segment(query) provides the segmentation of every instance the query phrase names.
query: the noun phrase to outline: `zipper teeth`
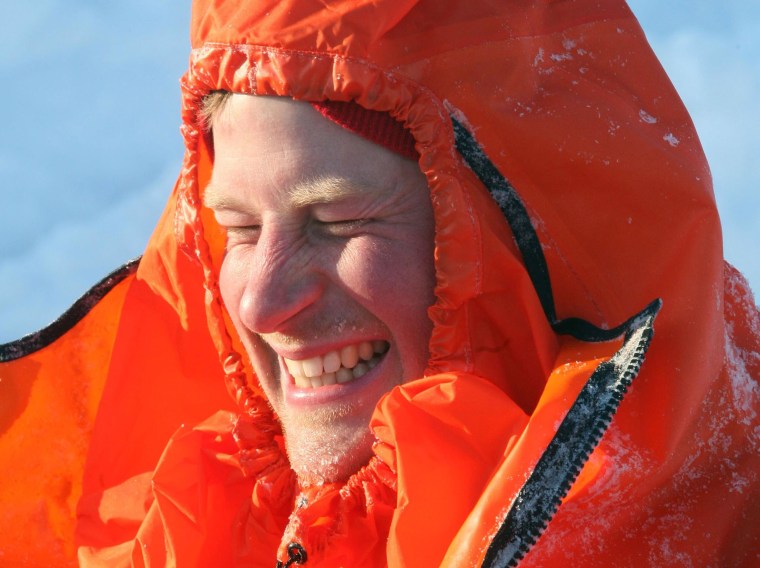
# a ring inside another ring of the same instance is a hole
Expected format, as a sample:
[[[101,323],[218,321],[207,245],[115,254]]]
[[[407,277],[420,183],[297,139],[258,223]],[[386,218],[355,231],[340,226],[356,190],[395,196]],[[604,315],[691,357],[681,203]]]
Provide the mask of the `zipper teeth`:
[[[653,334],[653,321],[659,308],[659,302],[644,310],[650,312],[637,329],[627,332],[623,347],[609,360],[599,365],[581,391],[527,480],[516,496],[499,530],[488,548],[482,567],[516,566],[543,533],[589,457],[603,436],[627,391],[640,369]],[[568,462],[567,453],[573,454]]]

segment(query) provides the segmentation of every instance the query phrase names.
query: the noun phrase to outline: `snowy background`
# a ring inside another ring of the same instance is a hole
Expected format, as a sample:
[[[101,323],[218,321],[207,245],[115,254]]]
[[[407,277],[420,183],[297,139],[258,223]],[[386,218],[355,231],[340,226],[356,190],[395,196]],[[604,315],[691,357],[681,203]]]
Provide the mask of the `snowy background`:
[[[0,100],[4,109],[0,142],[0,178],[3,187],[0,209],[0,344],[39,329],[58,316],[89,287],[113,269],[141,253],[179,171],[183,146],[179,134],[179,79],[186,65],[188,53],[189,2],[176,3],[136,0],[96,3],[82,0],[5,1],[0,22]],[[760,2],[756,0],[634,0],[629,2],[691,113],[712,167],[719,207],[723,217],[726,257],[746,273],[756,290],[760,291],[760,166]]]

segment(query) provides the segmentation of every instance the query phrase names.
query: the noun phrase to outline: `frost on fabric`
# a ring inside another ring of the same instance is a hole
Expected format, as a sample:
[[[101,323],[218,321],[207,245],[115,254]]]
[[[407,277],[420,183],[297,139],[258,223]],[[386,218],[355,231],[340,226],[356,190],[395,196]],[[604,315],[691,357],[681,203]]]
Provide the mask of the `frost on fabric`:
[[[550,56],[551,60],[556,62],[572,60],[574,56],[570,53],[564,52],[566,53],[555,53]]]
[[[747,366],[747,360],[751,358],[759,358],[760,354],[743,352],[734,343],[732,335],[732,325],[727,325],[725,337],[725,348],[726,366],[729,368],[734,405],[737,411],[736,419],[747,426],[756,420],[760,394],[760,389],[749,373]]]
[[[630,480],[648,476],[657,468],[657,462],[647,450],[637,446],[629,436],[612,427],[606,434],[602,448],[605,465],[599,476],[586,490],[561,506],[555,519],[544,534],[539,546],[534,547],[526,558],[529,566],[541,566],[549,564],[549,560],[563,559],[568,565],[582,565],[591,557],[609,552],[610,541],[606,537],[611,534],[636,543],[647,558],[646,566],[678,566],[700,568],[711,565],[704,562],[697,565],[685,551],[688,537],[698,529],[690,512],[698,493],[691,499],[661,502],[643,506],[637,485]],[[617,532],[621,511],[630,510],[630,522],[638,523],[642,531]],[[639,560],[621,558],[619,566],[640,566]],[[565,544],[570,541],[577,545],[570,547]]]
[[[728,384],[714,387],[707,396],[700,419],[706,421],[709,437],[703,438],[696,433],[691,441],[691,452],[673,475],[674,486],[682,495],[695,493],[690,489],[698,489],[719,479],[727,494],[741,494],[757,483],[757,472],[744,467],[746,456],[760,453],[760,429],[757,425],[757,412],[760,405],[760,387],[749,370],[760,368],[760,352],[739,348],[736,339],[736,318],[740,318],[741,324],[749,326],[750,334],[757,337],[760,332],[760,321],[751,293],[745,293],[743,277],[737,272],[726,271],[726,318],[724,334],[724,361],[723,376]],[[744,440],[735,433],[737,425],[745,427],[749,434]],[[674,510],[689,503],[674,503],[669,506]]]
[[[460,109],[455,106],[448,100],[444,98],[443,103],[444,107],[451,117],[455,119],[467,129],[471,133],[475,135],[480,128],[476,126],[469,121],[467,117]]]
[[[658,122],[658,119],[646,112],[645,110],[641,109],[639,112],[639,117],[642,122],[644,122],[648,124],[654,124]]]
[[[533,66],[539,74],[546,75],[551,75],[562,65],[579,66],[572,71],[582,74],[588,71],[588,67],[581,63],[584,58],[594,59],[593,54],[581,46],[583,39],[582,37],[574,39],[568,37],[564,37],[561,42],[561,47],[555,45],[539,47],[536,52],[533,59]]]
[[[535,57],[534,58],[533,65],[536,66],[544,62],[544,52],[543,48],[539,48]]]
[[[624,481],[643,474],[651,469],[654,463],[646,450],[636,447],[628,435],[613,427],[606,431],[602,446],[603,454],[596,453],[596,457],[592,456],[591,461],[601,459],[606,463],[599,476],[585,492],[564,503],[559,509],[555,520],[541,538],[540,545],[530,551],[530,565],[541,566],[544,558],[564,558],[572,564],[574,557],[580,564],[580,558],[576,558],[576,552],[580,550],[580,556],[585,557],[605,551],[605,541],[602,535],[608,533],[613,527],[609,519],[615,518],[618,508],[636,500],[636,488],[631,484]],[[568,541],[576,542],[576,546],[571,547],[565,546]],[[563,516],[572,519],[571,523],[562,522]]]
[[[659,458],[638,445],[635,438],[613,427],[608,430],[596,454],[604,465],[593,482],[562,505],[540,541],[526,556],[526,565],[539,566],[561,559],[568,565],[582,565],[589,556],[609,551],[617,540],[627,542],[640,551],[641,558],[620,558],[619,566],[717,566],[717,560],[703,557],[710,552],[699,540],[714,541],[708,518],[693,515],[708,494],[712,504],[741,498],[758,485],[758,473],[747,466],[748,458],[760,453],[760,387],[754,377],[760,367],[760,354],[757,341],[760,331],[760,318],[753,298],[740,274],[727,269],[725,337],[715,339],[722,341],[725,349],[724,364],[721,374],[715,377],[702,405],[691,414],[695,430],[686,430],[676,452]],[[667,474],[643,499],[638,484],[631,481]],[[628,518],[622,524],[628,529],[620,531],[621,518]],[[570,540],[578,544],[572,547],[564,546]],[[695,542],[699,553],[693,554]],[[616,518],[617,525],[607,522]]]
[[[658,542],[654,542],[650,550],[649,559],[650,566],[658,566],[666,565],[677,566],[685,568],[690,568],[695,567],[691,557],[683,553],[673,549],[670,539],[665,538]],[[688,519],[678,519],[679,522],[688,521]]]
[[[760,387],[755,379],[750,375],[750,369],[760,369],[760,352],[742,349],[736,345],[736,324],[731,317],[726,323],[725,334],[725,364],[729,373],[734,405],[737,413],[736,419],[747,426],[757,421],[757,411],[760,406]],[[726,271],[726,279],[725,286],[727,298],[733,298],[737,304],[736,317],[747,314],[747,319],[745,323],[754,337],[760,337],[760,319],[754,298],[748,288],[746,282],[741,274],[736,271]],[[760,432],[755,431],[754,444],[760,443]]]

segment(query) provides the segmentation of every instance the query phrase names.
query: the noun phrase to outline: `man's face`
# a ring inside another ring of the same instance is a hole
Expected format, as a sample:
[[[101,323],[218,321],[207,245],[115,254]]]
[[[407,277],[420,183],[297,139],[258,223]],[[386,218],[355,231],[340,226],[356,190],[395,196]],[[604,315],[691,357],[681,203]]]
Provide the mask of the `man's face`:
[[[367,426],[378,399],[395,386],[423,375],[432,325],[426,310],[434,301],[433,218],[426,180],[415,164],[328,121],[308,104],[282,98],[233,95],[214,122],[215,164],[205,200],[229,238],[220,276],[221,295],[267,396],[282,423],[291,465],[304,484],[344,479],[368,462],[373,438]]]

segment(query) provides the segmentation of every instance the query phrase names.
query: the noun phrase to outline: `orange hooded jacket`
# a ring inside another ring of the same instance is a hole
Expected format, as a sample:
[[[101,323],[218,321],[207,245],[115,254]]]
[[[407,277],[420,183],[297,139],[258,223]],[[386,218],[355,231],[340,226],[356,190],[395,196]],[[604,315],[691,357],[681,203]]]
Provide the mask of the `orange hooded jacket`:
[[[350,1],[194,1],[190,68],[182,81],[185,160],[179,179],[143,258],[108,277],[49,329],[0,348],[0,463],[3,505],[0,509],[0,565],[162,566],[451,566],[752,566],[760,562],[760,319],[744,278],[722,260],[720,228],[707,165],[689,117],[651,51],[633,15],[622,1]],[[199,199],[213,167],[197,113],[203,95],[216,89],[310,100],[354,100],[367,108],[387,111],[405,123],[417,140],[420,167],[428,179],[436,222],[436,300],[429,313],[434,325],[426,376],[393,390],[378,404],[371,426],[378,439],[375,458],[347,482],[300,492],[284,453],[279,426],[260,391],[224,312],[215,277],[223,252],[223,237]]]

